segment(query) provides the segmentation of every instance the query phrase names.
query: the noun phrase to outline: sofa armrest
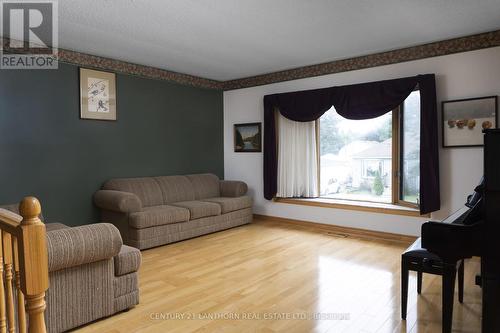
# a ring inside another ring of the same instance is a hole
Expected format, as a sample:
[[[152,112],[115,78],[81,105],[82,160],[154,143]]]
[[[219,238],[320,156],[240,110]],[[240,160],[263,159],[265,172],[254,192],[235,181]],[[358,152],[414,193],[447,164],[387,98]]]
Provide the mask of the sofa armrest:
[[[109,190],[98,190],[94,195],[94,203],[100,208],[116,212],[127,213],[138,212],[142,210],[142,202],[136,195],[132,193],[119,191]]]
[[[220,188],[221,196],[224,197],[237,197],[245,195],[247,193],[248,187],[246,183],[241,181],[220,180]]]
[[[119,253],[123,243],[119,232],[117,228],[111,224],[105,223],[100,223],[70,228],[66,228],[47,232],[47,242],[48,252],[49,272],[55,271],[112,258]]]

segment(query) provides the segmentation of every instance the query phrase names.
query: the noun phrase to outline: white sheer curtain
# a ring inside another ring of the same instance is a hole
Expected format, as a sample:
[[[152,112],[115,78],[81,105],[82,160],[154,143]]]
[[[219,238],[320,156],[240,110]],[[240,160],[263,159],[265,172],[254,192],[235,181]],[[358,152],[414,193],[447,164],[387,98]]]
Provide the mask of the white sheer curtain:
[[[278,157],[278,174],[277,187],[278,185],[277,197],[313,197],[318,196],[318,171],[316,125],[315,121],[309,122],[298,122],[287,119],[277,111]]]

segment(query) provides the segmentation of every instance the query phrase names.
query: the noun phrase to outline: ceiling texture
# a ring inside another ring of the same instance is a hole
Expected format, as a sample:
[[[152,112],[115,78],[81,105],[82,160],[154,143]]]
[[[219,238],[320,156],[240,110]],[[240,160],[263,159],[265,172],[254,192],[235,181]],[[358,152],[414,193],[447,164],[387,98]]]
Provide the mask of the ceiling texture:
[[[500,29],[500,0],[258,0],[59,0],[59,47],[66,49],[197,76],[220,81],[231,80],[310,65],[386,51]]]

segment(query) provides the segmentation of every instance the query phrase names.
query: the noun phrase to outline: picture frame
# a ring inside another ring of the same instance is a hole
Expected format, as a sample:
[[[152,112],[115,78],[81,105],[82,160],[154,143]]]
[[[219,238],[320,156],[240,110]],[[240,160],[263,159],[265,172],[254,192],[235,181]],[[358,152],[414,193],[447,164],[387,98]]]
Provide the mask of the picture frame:
[[[85,119],[117,121],[116,106],[116,77],[115,73],[83,68],[79,68],[80,95],[80,118]]]
[[[248,123],[234,124],[234,152],[262,152],[262,137],[261,122],[255,122],[253,123]]]
[[[498,128],[498,96],[487,96],[481,97],[444,101],[442,103],[441,113],[442,137],[442,144],[443,148],[469,147],[480,147],[484,145],[483,138],[483,129]]]

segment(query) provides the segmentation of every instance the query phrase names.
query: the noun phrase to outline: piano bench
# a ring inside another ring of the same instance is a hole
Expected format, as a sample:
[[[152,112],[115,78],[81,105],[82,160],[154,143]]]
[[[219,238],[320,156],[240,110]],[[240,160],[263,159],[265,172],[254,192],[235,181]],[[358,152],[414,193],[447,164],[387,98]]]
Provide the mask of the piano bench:
[[[455,283],[455,279],[458,271],[459,291],[459,301],[463,303],[464,267],[464,260],[459,260],[458,265],[445,265],[440,257],[432,253],[421,247],[421,238],[418,238],[402,255],[401,280],[401,299],[402,319],[406,320],[407,311],[408,285],[409,271],[417,271],[417,293],[421,294],[423,273],[441,275],[443,279],[443,309],[452,309],[453,305],[453,298]],[[451,327],[451,316],[449,316],[449,311],[443,311],[443,327]]]

